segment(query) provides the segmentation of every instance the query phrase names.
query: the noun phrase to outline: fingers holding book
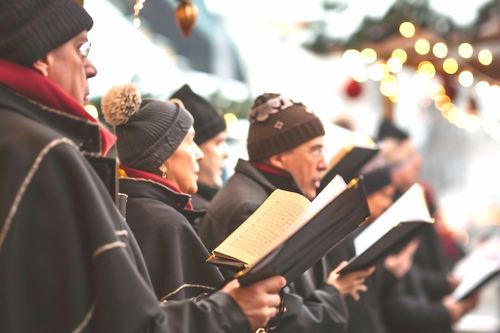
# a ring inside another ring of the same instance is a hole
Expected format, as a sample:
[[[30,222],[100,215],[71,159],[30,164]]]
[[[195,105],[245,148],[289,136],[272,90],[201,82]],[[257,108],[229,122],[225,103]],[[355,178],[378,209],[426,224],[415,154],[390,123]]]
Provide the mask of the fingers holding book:
[[[337,288],[342,296],[352,296],[356,300],[360,299],[359,292],[363,292],[367,290],[367,287],[363,284],[366,278],[374,272],[375,266],[370,267],[365,269],[355,271],[340,275],[338,272],[348,264],[347,261],[342,261],[336,269],[331,272],[328,278],[327,282]]]
[[[249,285],[244,287],[240,287],[238,280],[234,279],[224,286],[221,291],[228,293],[238,304],[247,317],[251,325],[253,331],[266,326],[269,321],[279,313],[281,302],[280,291],[286,284],[285,278],[281,276],[274,276]]]

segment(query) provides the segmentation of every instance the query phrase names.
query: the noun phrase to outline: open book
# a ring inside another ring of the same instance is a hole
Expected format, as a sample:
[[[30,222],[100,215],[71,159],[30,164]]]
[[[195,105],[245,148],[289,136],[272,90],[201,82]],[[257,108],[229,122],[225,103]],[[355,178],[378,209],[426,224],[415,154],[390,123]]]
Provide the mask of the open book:
[[[348,182],[357,176],[359,172],[366,163],[378,153],[379,147],[368,135],[363,132],[358,130],[354,131],[349,130],[337,125],[332,124],[327,127],[327,133],[325,136],[325,145],[329,151],[327,158],[329,161],[329,167],[327,172],[323,178],[321,185],[318,191],[322,190],[337,174],[342,176],[345,181]]]
[[[433,222],[428,210],[423,187],[417,183],[409,189],[381,215],[374,221],[367,226],[354,240],[355,256],[349,260],[349,264],[338,272],[341,274],[369,267],[388,254],[392,252],[397,252],[412,239],[413,239],[421,228],[426,225]]]
[[[467,273],[453,292],[451,296],[458,301],[465,299],[485,285],[494,278],[500,275],[500,261],[496,260],[486,259],[482,259],[484,260],[479,260],[472,265],[470,265]]]
[[[491,280],[500,274],[500,238],[497,236],[491,236],[488,240],[483,240],[476,244],[472,250],[464,257],[457,262],[453,268],[452,272],[454,276],[462,281],[453,292],[452,297],[457,300],[461,300],[466,298],[474,292],[481,288]]]
[[[369,217],[369,211],[363,186],[357,179],[347,186],[341,177],[337,176],[330,183],[312,202],[300,194],[276,189],[261,206],[214,250],[212,255],[206,262],[227,268],[232,266],[236,272],[236,276],[243,286],[274,275],[283,275],[289,283],[293,281],[313,265]]]

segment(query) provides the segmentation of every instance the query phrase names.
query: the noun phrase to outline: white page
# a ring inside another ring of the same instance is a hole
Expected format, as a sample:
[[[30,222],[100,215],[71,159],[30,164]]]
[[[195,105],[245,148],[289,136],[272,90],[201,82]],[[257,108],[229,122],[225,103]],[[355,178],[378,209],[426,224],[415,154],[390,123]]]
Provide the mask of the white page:
[[[500,270],[500,262],[497,260],[492,260],[485,259],[479,260],[469,264],[469,269],[457,287],[453,292],[451,296],[455,299],[458,300],[481,283],[485,278],[489,276],[496,271]]]
[[[374,244],[394,227],[400,223],[412,221],[421,221],[432,222],[426,203],[423,187],[417,183],[409,189],[395,202],[376,220],[371,223],[354,239],[354,243],[356,255],[360,255]]]

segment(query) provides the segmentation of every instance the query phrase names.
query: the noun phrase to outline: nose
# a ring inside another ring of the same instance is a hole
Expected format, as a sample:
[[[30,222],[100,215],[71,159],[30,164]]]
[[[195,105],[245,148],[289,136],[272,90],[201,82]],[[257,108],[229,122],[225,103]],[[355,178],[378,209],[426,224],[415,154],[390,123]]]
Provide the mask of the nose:
[[[97,70],[96,68],[91,61],[87,58],[85,58],[84,61],[84,68],[87,79],[90,78],[91,78],[97,75]]]
[[[195,156],[197,161],[198,161],[204,158],[204,154],[202,150],[200,149],[198,145],[195,144],[196,147],[195,152]]]
[[[318,164],[317,166],[318,170],[323,171],[327,169],[328,167],[328,163],[327,165],[326,159],[324,155],[321,155],[320,160],[319,158]]]
[[[222,149],[223,149],[223,159],[227,159],[229,156],[228,151],[228,147],[227,143],[224,143],[224,145]]]

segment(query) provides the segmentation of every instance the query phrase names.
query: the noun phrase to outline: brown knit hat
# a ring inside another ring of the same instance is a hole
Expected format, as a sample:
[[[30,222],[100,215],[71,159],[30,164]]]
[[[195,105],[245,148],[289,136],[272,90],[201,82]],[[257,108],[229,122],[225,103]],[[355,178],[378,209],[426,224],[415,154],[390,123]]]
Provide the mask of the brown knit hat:
[[[106,122],[115,126],[117,138],[117,149],[120,162],[127,167],[156,174],[159,168],[177,149],[184,139],[193,123],[193,119],[189,112],[183,108],[179,104],[151,99],[141,100],[140,90],[132,82],[127,84],[114,86],[106,93],[101,102],[102,110]]]
[[[85,9],[74,0],[0,0],[0,59],[16,63],[25,66],[30,66],[36,61],[85,30],[90,30],[94,22]]]
[[[295,102],[289,98],[276,93],[266,93],[256,98],[251,108],[249,116],[250,124],[247,142],[247,148],[250,161],[258,161],[292,149],[314,138],[325,135],[324,127],[320,119],[307,107],[301,103]]]

